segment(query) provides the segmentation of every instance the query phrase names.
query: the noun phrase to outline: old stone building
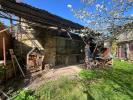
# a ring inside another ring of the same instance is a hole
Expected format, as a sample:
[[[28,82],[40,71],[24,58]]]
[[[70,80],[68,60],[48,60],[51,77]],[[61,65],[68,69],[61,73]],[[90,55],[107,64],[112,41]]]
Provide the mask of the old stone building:
[[[3,9],[12,14],[13,14],[19,18],[15,20],[18,21],[18,25],[15,28],[15,32],[14,37],[15,35],[14,44],[15,44],[14,47],[15,53],[19,58],[26,59],[28,52],[30,51],[35,47],[39,49],[44,56],[43,64],[52,64],[53,66],[58,65],[64,65],[75,64],[83,61],[83,53],[81,52],[83,47],[82,47],[83,42],[81,38],[76,34],[71,32],[70,30],[79,30],[83,28],[85,28],[84,27],[78,24],[60,17],[52,14],[44,10],[39,9],[23,3],[18,3],[14,1],[10,0],[2,1],[3,0],[0,1],[1,5],[2,9]]]
[[[118,38],[117,43],[118,46],[117,51],[117,57],[121,59],[124,59],[133,60],[133,23],[129,23],[125,25],[120,28],[121,32],[119,36],[116,38]]]
[[[84,46],[83,42],[79,36],[75,34],[71,33],[67,33],[66,31],[62,30],[55,29],[51,28],[44,28],[28,26],[29,27],[33,27],[29,29],[27,28],[25,29],[21,24],[22,28],[20,33],[16,33],[16,40],[14,49],[15,49],[17,55],[23,57],[25,59],[28,53],[32,48],[37,47],[41,52],[44,56],[44,63],[47,64],[51,64],[55,66],[56,65],[67,65],[74,64],[82,62],[83,58],[83,52],[80,51],[83,51],[83,46]],[[23,25],[26,26],[26,24]],[[17,48],[19,49],[16,49]]]

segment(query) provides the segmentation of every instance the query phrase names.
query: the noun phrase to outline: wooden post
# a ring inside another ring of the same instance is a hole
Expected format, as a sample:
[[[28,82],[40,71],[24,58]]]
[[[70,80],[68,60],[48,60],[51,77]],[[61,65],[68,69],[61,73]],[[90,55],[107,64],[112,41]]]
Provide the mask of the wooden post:
[[[126,43],[126,50],[127,56],[126,54],[127,59],[130,59],[130,54],[129,43]]]
[[[5,41],[5,37],[3,37],[3,56],[4,62],[4,66],[6,66],[6,50]]]
[[[9,14],[10,18],[10,26],[11,26],[10,31],[12,34],[13,30],[13,25],[12,16],[10,15]]]
[[[14,61],[13,57],[13,53],[11,49],[9,49],[11,57],[12,64],[14,69],[14,73],[16,77],[16,70]]]
[[[122,46],[120,44],[120,49],[119,52],[120,52],[119,55],[120,53],[119,57],[121,60],[122,56]]]

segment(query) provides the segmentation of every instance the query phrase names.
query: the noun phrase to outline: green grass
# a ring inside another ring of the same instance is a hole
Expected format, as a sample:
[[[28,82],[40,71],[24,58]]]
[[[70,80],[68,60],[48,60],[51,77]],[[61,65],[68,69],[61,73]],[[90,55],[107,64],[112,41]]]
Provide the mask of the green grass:
[[[82,70],[79,74],[79,78],[80,76],[81,80],[71,80],[65,77],[58,79],[60,80],[51,81],[47,82],[38,89],[35,94],[40,98],[37,100],[133,100],[133,64],[128,62],[116,60],[115,59],[113,68],[104,69],[100,70],[101,69],[93,70]]]
[[[90,75],[94,77],[91,80],[97,79],[97,81],[92,83],[91,82],[88,89],[87,85],[84,87],[87,88],[89,92],[93,97],[96,100],[133,100],[133,64],[124,61],[122,62],[118,60],[115,60],[114,63],[113,68],[111,69],[98,70],[92,71],[93,75]],[[84,76],[86,75],[82,74],[85,72],[83,71],[80,76],[82,77],[86,80],[88,80],[87,77],[83,77]]]
[[[86,96],[81,90],[81,85],[75,80],[71,80],[65,77],[60,78],[59,80],[55,81],[50,81],[46,83],[37,90],[39,91],[36,91],[36,94],[40,96],[39,100],[86,100]]]

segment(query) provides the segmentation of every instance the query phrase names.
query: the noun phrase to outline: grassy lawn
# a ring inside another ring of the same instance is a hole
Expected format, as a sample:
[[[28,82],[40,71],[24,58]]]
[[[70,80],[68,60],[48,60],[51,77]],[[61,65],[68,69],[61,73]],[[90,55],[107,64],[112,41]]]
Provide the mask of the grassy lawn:
[[[39,95],[40,96],[40,100],[86,100],[86,95],[82,92],[81,88],[82,90],[81,86],[77,81],[68,79],[66,77],[62,78],[64,77],[60,78],[60,79],[56,81],[52,81],[51,83],[51,81],[45,84],[36,91],[37,95]]]
[[[89,92],[93,97],[96,100],[133,100],[133,64],[126,62],[122,62],[117,60],[113,62],[115,63],[114,64],[113,69],[112,69],[105,70],[95,71],[97,74],[98,75],[94,78],[98,78],[100,79],[96,82],[92,84],[90,84],[89,91],[91,92]]]
[[[85,70],[81,71],[79,75],[81,79],[82,80],[71,80],[66,78],[62,78],[58,80],[54,81],[50,81],[46,83],[38,89],[35,93],[38,96],[39,100],[133,100],[133,64],[123,61],[116,60],[115,59],[113,68],[101,70]]]

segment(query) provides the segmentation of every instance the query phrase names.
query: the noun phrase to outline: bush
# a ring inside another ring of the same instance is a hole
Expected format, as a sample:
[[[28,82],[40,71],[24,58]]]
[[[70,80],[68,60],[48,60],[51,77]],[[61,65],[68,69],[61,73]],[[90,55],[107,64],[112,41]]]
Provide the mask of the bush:
[[[35,96],[33,91],[29,90],[20,90],[19,94],[14,98],[12,99],[15,100],[37,100],[37,97]]]
[[[0,66],[0,78],[3,77],[3,76],[5,72],[5,68],[2,66]]]

